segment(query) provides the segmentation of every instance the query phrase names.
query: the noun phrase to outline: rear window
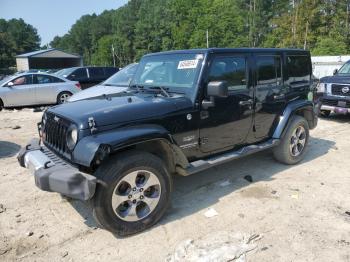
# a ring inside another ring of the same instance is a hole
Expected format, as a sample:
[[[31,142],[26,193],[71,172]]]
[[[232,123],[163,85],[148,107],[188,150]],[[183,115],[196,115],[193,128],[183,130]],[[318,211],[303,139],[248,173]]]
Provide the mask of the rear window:
[[[72,73],[70,76],[70,77],[77,78],[85,78],[87,77],[87,73],[86,68],[80,68],[78,69],[77,69],[73,72]]]
[[[268,87],[277,86],[281,84],[282,77],[281,66],[281,60],[279,56],[258,56],[257,59],[257,81],[258,87]]]

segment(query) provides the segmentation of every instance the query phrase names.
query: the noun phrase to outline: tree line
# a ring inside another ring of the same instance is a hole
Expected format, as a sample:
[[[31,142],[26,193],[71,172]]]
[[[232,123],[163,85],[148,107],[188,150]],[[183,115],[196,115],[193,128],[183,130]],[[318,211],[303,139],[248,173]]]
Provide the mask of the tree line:
[[[338,55],[350,53],[349,20],[349,0],[190,0],[129,0],[127,4],[115,10],[108,10],[99,15],[83,15],[64,36],[57,36],[51,41],[50,46],[61,49],[65,51],[83,55],[85,64],[94,65],[111,65],[115,64],[119,67],[138,60],[145,53],[167,50],[195,48],[205,48],[207,44],[207,30],[210,47],[284,47],[309,49],[313,55]],[[39,47],[39,38],[34,28],[23,21],[14,19],[7,21],[0,19],[0,68],[5,65],[14,65],[14,55],[22,52],[33,51]]]
[[[86,64],[103,65],[113,65],[113,57],[118,67],[136,61],[145,53],[176,49],[199,48],[206,47],[206,34],[208,29],[210,47],[284,47],[309,49],[315,55],[335,55],[346,54],[350,52],[349,23],[349,0],[344,0],[190,0],[130,0],[126,5],[116,10],[106,11],[99,15],[84,15],[75,23],[67,34],[61,37],[54,37],[51,46],[83,55]]]
[[[9,73],[9,68],[15,67],[15,56],[19,54],[34,51],[40,48],[40,38],[36,29],[32,25],[25,23],[23,19],[12,19],[7,21],[4,19],[0,19],[0,74],[4,73],[5,74]]]

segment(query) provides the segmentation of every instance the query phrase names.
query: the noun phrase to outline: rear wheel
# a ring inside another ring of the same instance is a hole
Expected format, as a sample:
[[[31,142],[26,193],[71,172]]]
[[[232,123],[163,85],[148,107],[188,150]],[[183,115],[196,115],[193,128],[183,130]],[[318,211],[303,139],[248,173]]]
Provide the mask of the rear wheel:
[[[309,129],[308,122],[303,117],[299,116],[294,116],[291,121],[286,131],[284,136],[281,140],[280,144],[274,149],[273,153],[276,160],[285,164],[295,164],[299,162],[303,159],[305,153],[305,149],[308,143],[309,137]]]
[[[102,181],[97,187],[95,195],[92,201],[93,214],[96,221],[100,226],[120,236],[124,236],[137,233],[150,227],[156,223],[164,214],[170,201],[170,194],[172,186],[172,180],[162,160],[152,154],[145,152],[131,151],[110,159],[107,163],[101,166],[96,172],[96,177]]]
[[[72,93],[66,91],[64,92],[60,92],[62,93],[58,94],[57,99],[57,104],[62,104],[67,102],[70,96],[71,98],[72,94]]]
[[[4,107],[2,100],[0,98],[0,110],[1,112]]]

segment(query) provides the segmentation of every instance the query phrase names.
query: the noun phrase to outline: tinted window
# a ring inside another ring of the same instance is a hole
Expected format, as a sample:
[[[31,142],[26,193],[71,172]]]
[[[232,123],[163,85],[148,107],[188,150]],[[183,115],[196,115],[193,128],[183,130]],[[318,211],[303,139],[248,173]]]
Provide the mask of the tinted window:
[[[117,68],[110,67],[106,67],[108,68],[105,68],[105,75],[108,77],[116,73],[118,70]]]
[[[310,68],[311,68],[310,64],[310,60],[308,56],[288,56],[287,59],[287,65],[288,71],[289,81],[293,82],[302,81],[310,81],[310,73],[311,75]]]
[[[279,56],[258,56],[256,60],[257,68],[257,85],[260,87],[266,87],[277,86],[281,84],[281,60]]]
[[[32,75],[24,75],[26,76],[22,76],[17,78],[12,81],[15,87],[16,86],[23,85],[27,85],[32,84]]]
[[[78,69],[77,69],[73,72],[72,73],[70,76],[70,77],[82,79],[80,78],[87,78],[87,73],[86,68],[80,68]]]
[[[229,90],[235,90],[246,89],[247,85],[246,76],[246,59],[243,57],[218,57],[214,59],[210,68],[209,77],[209,81],[227,81]]]
[[[89,72],[90,78],[100,78],[104,76],[104,73],[103,68],[97,67],[91,67],[93,68],[89,68]]]

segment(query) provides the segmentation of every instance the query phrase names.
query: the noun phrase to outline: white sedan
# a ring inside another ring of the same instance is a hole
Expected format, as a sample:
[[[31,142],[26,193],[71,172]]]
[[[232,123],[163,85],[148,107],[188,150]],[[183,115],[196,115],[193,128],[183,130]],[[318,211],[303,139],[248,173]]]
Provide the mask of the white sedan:
[[[72,81],[53,75],[42,73],[24,73],[22,74],[14,75],[6,78],[0,81],[0,110],[3,108],[14,108],[30,106],[60,104],[66,102],[70,96],[80,91],[81,89],[79,82]]]

